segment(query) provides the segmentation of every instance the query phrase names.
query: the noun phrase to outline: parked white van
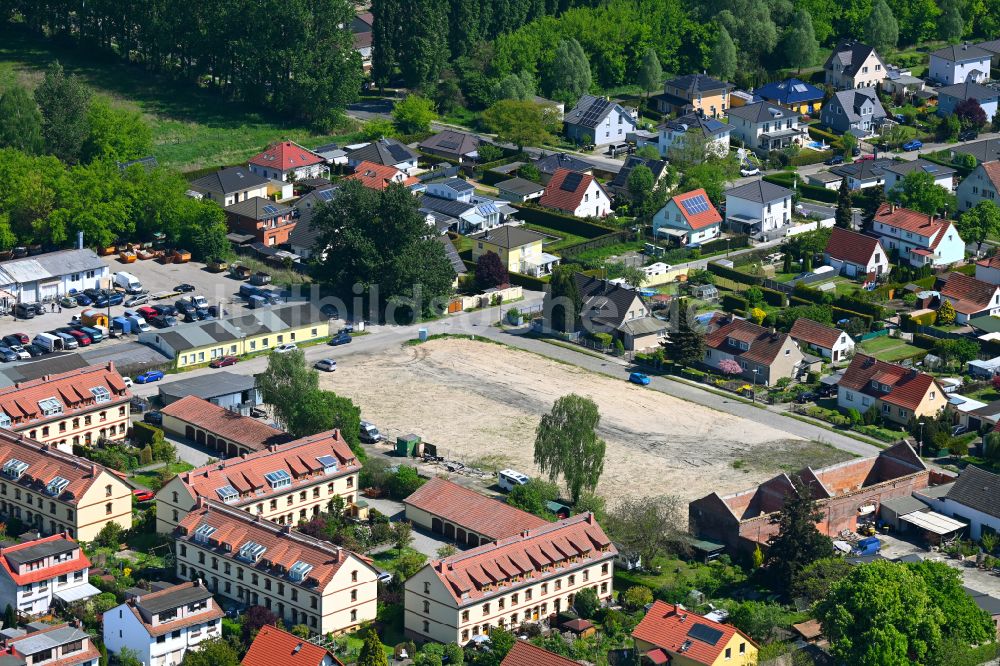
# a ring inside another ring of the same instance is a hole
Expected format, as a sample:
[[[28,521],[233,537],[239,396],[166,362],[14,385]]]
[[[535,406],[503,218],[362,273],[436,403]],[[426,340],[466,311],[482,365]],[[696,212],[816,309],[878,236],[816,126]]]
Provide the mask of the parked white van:
[[[498,486],[503,490],[507,492],[511,491],[516,485],[524,485],[530,481],[530,477],[514,470],[508,469],[498,472]]]
[[[49,352],[62,351],[64,348],[63,338],[47,333],[39,333],[33,338],[32,343],[37,345]]]
[[[124,271],[122,271],[115,274],[114,282],[114,286],[123,290],[130,294],[137,294],[142,292],[143,288],[141,282],[133,275]]]

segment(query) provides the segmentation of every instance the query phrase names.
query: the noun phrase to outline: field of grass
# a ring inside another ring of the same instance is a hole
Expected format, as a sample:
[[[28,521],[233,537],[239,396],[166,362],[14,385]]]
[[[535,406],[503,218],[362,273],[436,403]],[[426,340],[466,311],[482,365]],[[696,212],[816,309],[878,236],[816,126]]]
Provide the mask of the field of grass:
[[[910,357],[924,350],[900,339],[886,336],[868,340],[859,345],[864,352],[872,355],[881,360],[890,362]]]
[[[34,89],[50,62],[58,60],[69,73],[78,75],[97,93],[108,96],[121,105],[141,112],[152,128],[155,154],[160,164],[188,171],[208,167],[241,163],[272,142],[284,139],[293,140],[310,146],[332,141],[352,142],[358,140],[359,134],[339,135],[316,134],[308,127],[264,114],[224,99],[213,91],[197,89],[193,84],[178,82],[100,55],[91,56],[76,50],[62,49],[50,43],[7,28],[0,31],[0,89],[17,82]]]

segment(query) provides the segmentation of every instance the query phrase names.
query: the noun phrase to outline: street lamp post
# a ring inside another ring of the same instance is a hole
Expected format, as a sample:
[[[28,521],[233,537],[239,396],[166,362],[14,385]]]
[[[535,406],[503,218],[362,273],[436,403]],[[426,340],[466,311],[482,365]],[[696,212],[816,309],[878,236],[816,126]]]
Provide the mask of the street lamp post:
[[[755,391],[756,379],[760,368],[754,368],[752,372],[753,372],[752,377],[752,404],[756,402],[755,398],[756,396]]]
[[[918,422],[919,428],[918,452],[918,456],[922,457],[923,432],[925,422],[922,420]]]

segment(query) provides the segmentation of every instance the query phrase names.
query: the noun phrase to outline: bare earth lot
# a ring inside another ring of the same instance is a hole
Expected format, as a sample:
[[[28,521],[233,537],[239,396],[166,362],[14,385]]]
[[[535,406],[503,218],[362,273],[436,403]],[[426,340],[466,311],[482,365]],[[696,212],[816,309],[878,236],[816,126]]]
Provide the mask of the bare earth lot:
[[[780,471],[826,465],[850,456],[827,446],[793,437],[779,430],[525,352],[494,344],[461,339],[443,339],[345,358],[335,373],[321,374],[321,386],[351,398],[360,406],[364,418],[377,424],[389,438],[412,432],[437,445],[439,454],[471,464],[509,466],[529,474],[539,474],[532,461],[534,428],[558,397],[573,392],[592,398],[602,413],[601,434],[608,444],[604,475],[598,492],[612,502],[621,496],[675,494],[690,500],[715,490],[724,493],[743,489]]]

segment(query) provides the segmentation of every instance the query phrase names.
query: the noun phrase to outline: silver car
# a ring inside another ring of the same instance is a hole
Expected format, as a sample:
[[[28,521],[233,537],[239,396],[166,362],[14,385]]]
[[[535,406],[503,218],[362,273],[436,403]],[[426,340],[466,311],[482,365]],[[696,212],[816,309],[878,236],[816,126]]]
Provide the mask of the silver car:
[[[332,359],[323,359],[316,362],[313,366],[318,370],[328,372],[332,372],[336,370],[337,366],[336,360]]]

